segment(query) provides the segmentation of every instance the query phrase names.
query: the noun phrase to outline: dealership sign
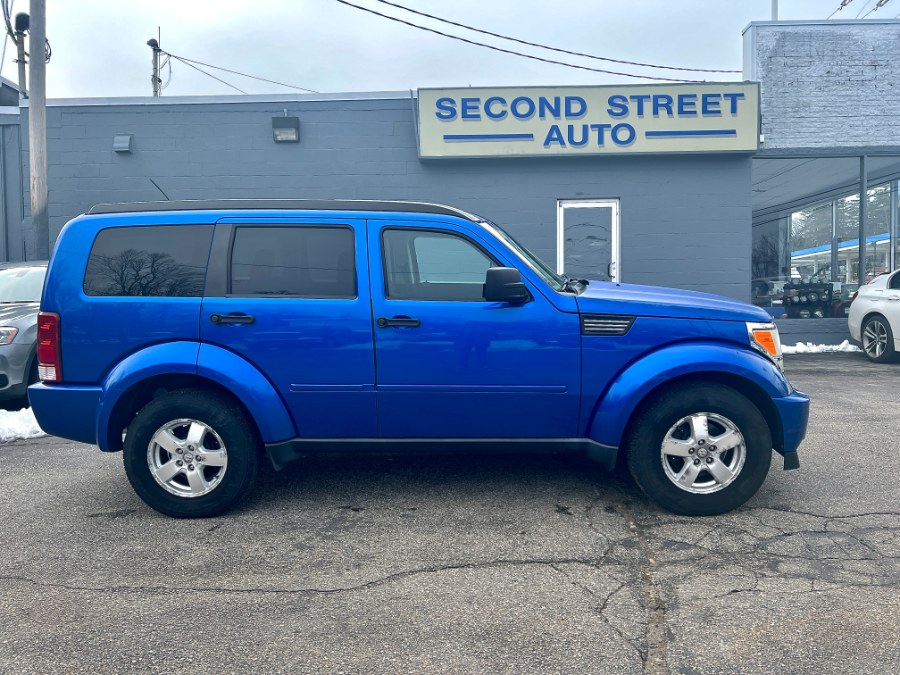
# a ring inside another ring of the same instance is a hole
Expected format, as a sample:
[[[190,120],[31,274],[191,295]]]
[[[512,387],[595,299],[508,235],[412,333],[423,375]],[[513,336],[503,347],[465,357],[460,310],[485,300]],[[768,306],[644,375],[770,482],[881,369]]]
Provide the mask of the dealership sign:
[[[757,83],[704,83],[696,84],[617,86],[426,89],[418,90],[419,156],[427,158],[625,154],[650,154],[707,152],[755,152],[758,146],[759,91]]]

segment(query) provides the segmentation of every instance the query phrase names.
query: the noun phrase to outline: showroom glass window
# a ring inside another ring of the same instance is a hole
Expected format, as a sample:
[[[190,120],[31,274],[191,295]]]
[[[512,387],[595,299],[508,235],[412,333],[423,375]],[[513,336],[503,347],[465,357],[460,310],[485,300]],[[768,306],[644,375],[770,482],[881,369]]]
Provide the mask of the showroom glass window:
[[[803,316],[843,318],[853,293],[859,286],[879,274],[900,267],[900,243],[897,236],[900,209],[897,205],[898,180],[871,186],[867,192],[867,214],[865,226],[866,252],[865,269],[859,273],[859,193],[854,193],[819,202],[782,214],[754,222],[752,260],[752,302],[766,308],[776,317],[786,315],[791,286],[803,296],[803,287],[813,284],[830,284],[829,303],[820,302],[819,312],[805,312]]]

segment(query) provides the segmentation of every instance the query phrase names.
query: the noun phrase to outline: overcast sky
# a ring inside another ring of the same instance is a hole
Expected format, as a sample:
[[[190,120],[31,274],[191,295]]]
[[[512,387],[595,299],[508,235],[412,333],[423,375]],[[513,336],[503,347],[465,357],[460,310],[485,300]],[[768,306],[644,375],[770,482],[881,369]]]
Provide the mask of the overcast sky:
[[[151,49],[145,43],[161,29],[161,47],[172,54],[322,92],[398,90],[432,86],[595,84],[648,81],[551,65],[493,51],[411,28],[329,0],[47,0],[47,32],[53,51],[48,70],[48,97],[150,96]],[[770,19],[771,0],[391,0],[399,4],[444,18],[528,41],[611,58],[685,67],[741,70],[742,31],[749,22]],[[360,6],[493,45],[596,68],[696,79],[741,79],[741,74],[698,74],[646,69],[556,54],[477,34],[405,12],[374,0],[346,0]],[[164,96],[237,94],[235,90],[174,59],[162,75],[168,82]],[[779,0],[779,19],[824,19],[840,5],[840,0]],[[290,93],[294,90],[199,66],[250,94]],[[853,18],[875,6],[876,0],[854,0],[834,18]],[[892,0],[867,18],[892,18],[900,13],[900,0]],[[3,64],[2,76],[15,81],[14,47],[8,44]],[[28,10],[28,0],[12,0],[14,13]]]

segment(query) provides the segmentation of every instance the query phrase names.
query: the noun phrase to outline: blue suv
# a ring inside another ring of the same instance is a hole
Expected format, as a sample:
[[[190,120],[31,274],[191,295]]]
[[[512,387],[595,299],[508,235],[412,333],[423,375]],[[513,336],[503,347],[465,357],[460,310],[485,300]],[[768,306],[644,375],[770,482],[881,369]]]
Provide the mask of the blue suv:
[[[102,205],[66,224],[55,246],[42,298],[37,352],[41,382],[28,390],[37,419],[47,433],[123,452],[125,471],[136,492],[152,508],[174,517],[210,517],[234,505],[249,492],[265,454],[277,469],[296,457],[318,452],[417,451],[539,451],[584,453],[612,468],[620,457],[645,493],[663,507],[679,514],[712,515],[736,508],[756,493],[768,472],[773,449],[783,456],[785,469],[798,468],[797,448],[805,434],[809,400],[784,378],[778,331],[763,310],[732,299],[697,293],[560,276],[493,222],[449,207],[408,202],[272,201],[225,200]]]

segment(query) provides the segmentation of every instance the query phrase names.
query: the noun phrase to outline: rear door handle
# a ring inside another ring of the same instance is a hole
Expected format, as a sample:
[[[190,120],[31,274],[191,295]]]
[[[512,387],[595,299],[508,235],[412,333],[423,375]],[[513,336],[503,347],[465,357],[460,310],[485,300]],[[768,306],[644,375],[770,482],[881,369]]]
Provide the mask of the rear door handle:
[[[210,320],[214,325],[229,324],[253,324],[255,321],[255,317],[251,315],[235,313],[224,315],[215,313],[210,316]]]
[[[418,327],[422,324],[419,319],[411,318],[407,316],[396,316],[391,318],[379,317],[376,322],[378,326],[382,328],[389,327]]]

